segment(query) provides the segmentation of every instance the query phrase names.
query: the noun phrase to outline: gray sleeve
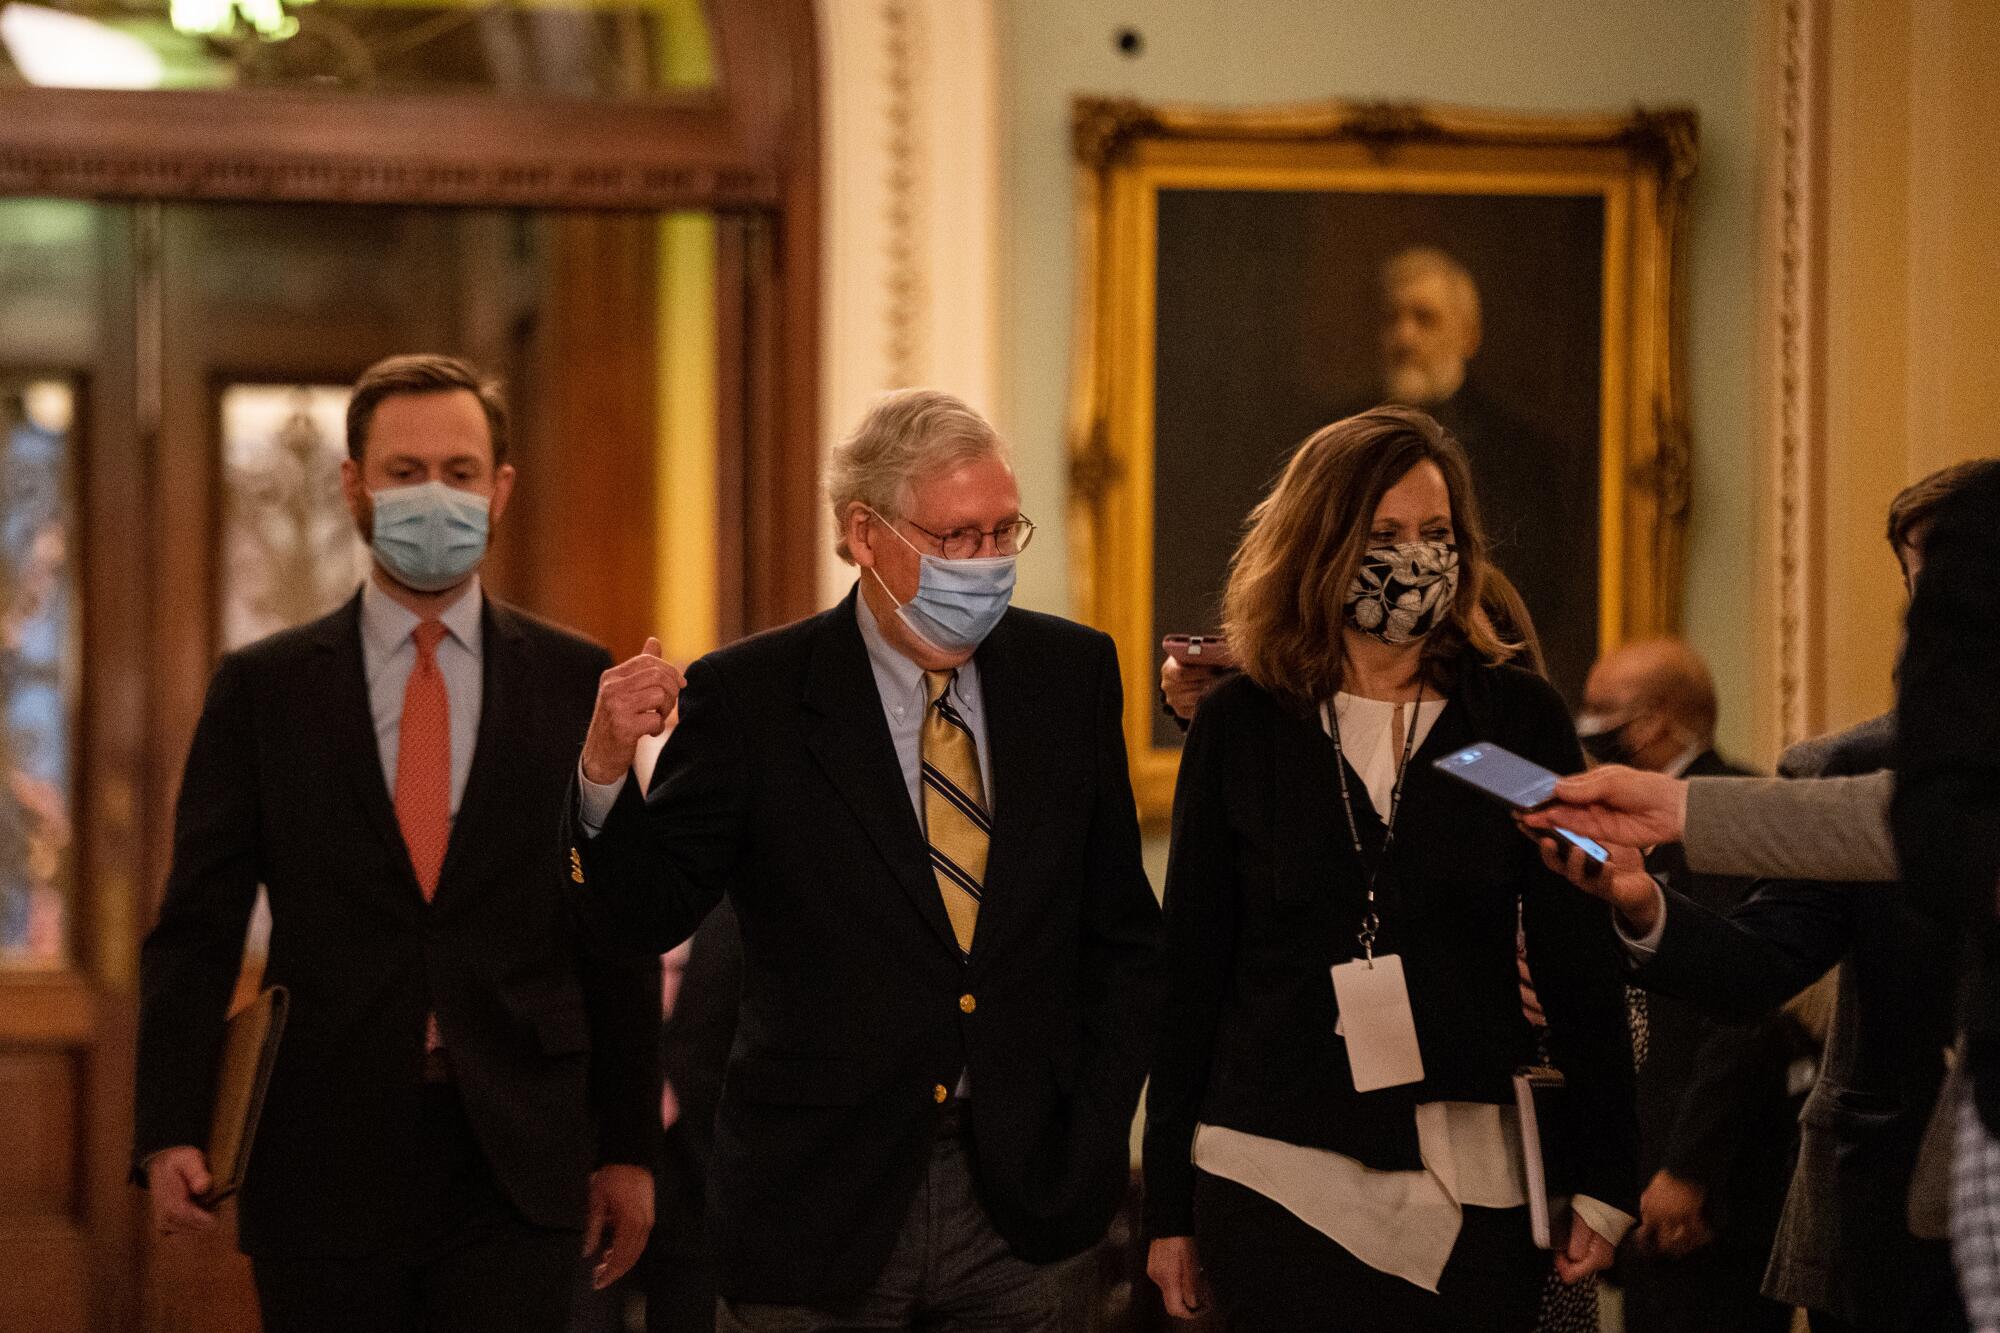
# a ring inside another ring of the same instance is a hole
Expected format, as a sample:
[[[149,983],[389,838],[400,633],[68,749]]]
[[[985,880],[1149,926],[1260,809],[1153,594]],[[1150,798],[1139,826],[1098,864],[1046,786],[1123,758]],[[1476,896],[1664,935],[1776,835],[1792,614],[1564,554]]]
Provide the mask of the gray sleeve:
[[[1887,812],[1895,781],[1892,771],[1882,770],[1865,776],[1815,779],[1699,778],[1689,779],[1684,845],[1690,870],[1703,874],[1776,877],[1853,882],[1891,881],[1899,877]]]
[[[587,838],[595,838],[601,831],[630,774],[622,775],[615,784],[599,784],[592,781],[584,774],[580,760],[577,771],[580,795],[579,806],[580,820]]]

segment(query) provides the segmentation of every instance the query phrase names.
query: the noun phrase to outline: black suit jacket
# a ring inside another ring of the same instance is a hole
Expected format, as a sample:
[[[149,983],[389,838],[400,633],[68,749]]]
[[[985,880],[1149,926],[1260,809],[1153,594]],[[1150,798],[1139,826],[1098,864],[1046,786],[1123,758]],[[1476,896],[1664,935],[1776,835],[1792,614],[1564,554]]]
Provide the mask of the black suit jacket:
[[[1768,1294],[1868,1327],[1893,1327],[1916,1302],[1912,1293],[1939,1265],[1907,1232],[1905,1202],[1921,1139],[1936,1100],[1952,1028],[1953,941],[1950,932],[1913,906],[1899,886],[1770,881],[1726,916],[1670,891],[1667,923],[1657,955],[1636,974],[1649,991],[1676,994],[1735,1021],[1757,1020],[1840,963],[1837,998],[1819,1078],[1801,1114],[1801,1143],[1766,1285]],[[1884,717],[1788,752],[1779,770],[1788,777],[1847,776],[1877,771],[1891,759],[1894,724]]]
[[[705,1275],[710,1290],[702,1308],[712,1311],[714,1292],[706,1241],[707,1182],[713,1157],[715,1120],[729,1055],[735,1037],[743,971],[741,933],[732,907],[726,899],[713,910],[695,934],[674,1005],[661,1033],[661,1069],[676,1098],[679,1116],[664,1134],[656,1177],[656,1221],[650,1244],[657,1284]]]
[[[595,895],[648,951],[685,939],[726,891],[741,923],[744,972],[739,1024],[717,1118],[709,1213],[723,1295],[742,1300],[827,1305],[864,1291],[885,1262],[927,1161],[941,1098],[967,1069],[980,1196],[996,1228],[1022,1258],[1046,1262],[1077,1253],[1101,1239],[1127,1188],[1130,1127],[1156,1017],[1157,905],[1143,871],[1123,738],[1116,652],[1107,636],[1051,617],[1011,609],[976,654],[992,752],[995,827],[972,956],[961,960],[883,714],[850,595],[838,608],[714,653],[693,665],[651,795],[642,802],[629,781],[599,836],[575,841]]]
[[[1893,812],[1897,852],[1910,894],[1935,914],[1966,932],[1971,946],[1964,1015],[1975,1095],[1988,1129],[2000,1134],[2000,888],[2000,733],[2000,504],[2000,460],[1994,460],[1939,507],[1924,544],[1924,564],[1912,603],[1898,689],[1897,785]]]
[[[1721,1245],[1768,1255],[1791,1177],[1797,1135],[1795,1099],[1787,1092],[1789,1066],[1809,1048],[1802,1028],[1788,1013],[1775,1010],[1748,1024],[1723,1024],[1704,1006],[1663,991],[1647,997],[1648,1055],[1637,1076],[1640,1175],[1643,1181],[1662,1169],[1703,1186],[1707,1194],[1705,1211]],[[1677,843],[1649,855],[1647,867],[1675,889],[1713,913],[1725,914],[1749,896],[1754,880],[1690,873]],[[1746,776],[1747,771],[1707,750],[1686,769],[1687,777]]]
[[[1564,704],[1544,679],[1513,667],[1470,666],[1461,671],[1444,710],[1410,762],[1393,853],[1378,888],[1383,925],[1377,951],[1402,955],[1426,1074],[1420,1084],[1355,1092],[1328,968],[1360,955],[1355,936],[1365,913],[1365,877],[1340,810],[1335,751],[1314,708],[1276,697],[1245,676],[1220,684],[1197,711],[1181,762],[1166,899],[1168,1008],[1149,1093],[1145,1148],[1146,1226],[1152,1236],[1190,1235],[1195,1173],[1189,1157],[1197,1121],[1342,1153],[1381,1170],[1420,1167],[1414,1106],[1439,1100],[1512,1104],[1512,1073],[1538,1053],[1518,995],[1516,903],[1524,904],[1529,960],[1549,1023],[1553,1056],[1571,1082],[1578,1191],[1636,1213],[1631,1050],[1620,964],[1608,910],[1547,871],[1502,806],[1434,770],[1432,760],[1477,741],[1496,742],[1560,773],[1580,770],[1583,760]],[[1384,832],[1358,776],[1349,771],[1355,814],[1373,856]]]
[[[588,1173],[601,1162],[651,1164],[657,1125],[658,964],[603,965],[587,957],[566,856],[553,841],[607,656],[601,648],[489,600],[483,611],[483,702],[474,759],[433,903],[425,903],[398,828],[367,701],[357,597],[336,613],[226,655],[216,673],[187,759],[176,815],[174,854],[160,918],[143,946],[135,1163],[165,1146],[206,1143],[225,1007],[238,973],[247,917],[259,882],[267,886],[273,920],[265,982],[288,987],[292,1004],[240,1203],[240,1243],[249,1254],[278,1257],[357,1256],[394,1242],[405,1215],[418,1124],[426,1013],[434,1009],[469,1119],[500,1185],[528,1222],[561,1229],[583,1224]]]

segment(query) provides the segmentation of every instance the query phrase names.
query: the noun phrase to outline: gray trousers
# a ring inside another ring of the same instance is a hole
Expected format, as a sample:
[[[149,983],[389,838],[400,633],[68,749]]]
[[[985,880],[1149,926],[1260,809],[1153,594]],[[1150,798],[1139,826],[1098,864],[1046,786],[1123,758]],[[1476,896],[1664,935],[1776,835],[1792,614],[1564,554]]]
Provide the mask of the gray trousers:
[[[966,1139],[939,1138],[887,1264],[858,1304],[837,1311],[798,1306],[720,1300],[717,1311],[716,1333],[842,1333],[847,1330],[911,1329],[934,1333],[1085,1333],[1090,1327],[1095,1255],[1088,1253],[1055,1264],[1035,1265],[1017,1258],[996,1232],[977,1199]]]

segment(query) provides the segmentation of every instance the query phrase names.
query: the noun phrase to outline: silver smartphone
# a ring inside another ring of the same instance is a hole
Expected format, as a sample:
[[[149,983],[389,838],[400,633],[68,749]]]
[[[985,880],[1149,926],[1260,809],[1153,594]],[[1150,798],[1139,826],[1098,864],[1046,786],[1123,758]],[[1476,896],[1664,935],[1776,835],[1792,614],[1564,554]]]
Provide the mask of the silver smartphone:
[[[1519,812],[1527,812],[1549,804],[1559,775],[1494,743],[1479,743],[1433,761],[1437,769]],[[1608,863],[1609,853],[1600,843],[1559,826],[1552,831],[1601,865]]]

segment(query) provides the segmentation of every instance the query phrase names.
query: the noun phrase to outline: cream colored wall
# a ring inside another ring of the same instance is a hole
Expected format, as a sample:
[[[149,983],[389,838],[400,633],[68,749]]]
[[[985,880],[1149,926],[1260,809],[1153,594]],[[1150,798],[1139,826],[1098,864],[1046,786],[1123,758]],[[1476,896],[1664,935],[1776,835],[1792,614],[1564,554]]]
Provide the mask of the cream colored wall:
[[[1224,104],[1331,98],[1418,100],[1553,110],[1688,104],[1701,115],[1701,162],[1693,205],[1689,299],[1690,391],[1695,467],[1685,619],[1688,634],[1712,661],[1727,700],[1749,696],[1753,602],[1753,334],[1757,201],[1754,177],[1756,10],[1744,0],[1437,0],[1358,0],[1312,5],[1286,0],[1011,0],[999,6],[1003,135],[1000,394],[999,421],[1020,451],[1026,508],[1044,529],[1022,571],[1021,601],[1060,613],[1070,608],[1064,529],[1064,427],[1072,298],[1074,202],[1068,134],[1069,99],[1081,92]],[[1747,748],[1748,709],[1725,705],[1724,742]],[[1143,54],[1131,60],[1114,49],[1114,32],[1128,25],[1143,35]]]
[[[996,414],[999,118],[996,85],[998,66],[991,0],[820,0],[819,18],[825,170],[821,409],[823,446],[830,447],[884,390],[920,383],[952,391],[989,414]],[[831,514],[821,514],[821,599],[828,604],[845,594],[854,572],[831,555]]]
[[[1823,665],[1813,720],[1826,728],[1850,723],[1886,709],[1904,592],[1882,536],[1885,507],[1898,489],[1939,466],[2000,449],[2000,194],[1991,185],[1991,144],[2000,127],[2000,7],[1987,0],[1839,0],[1827,9],[1824,340],[1826,363],[1823,506],[1819,518],[1824,616],[1818,654]]]

